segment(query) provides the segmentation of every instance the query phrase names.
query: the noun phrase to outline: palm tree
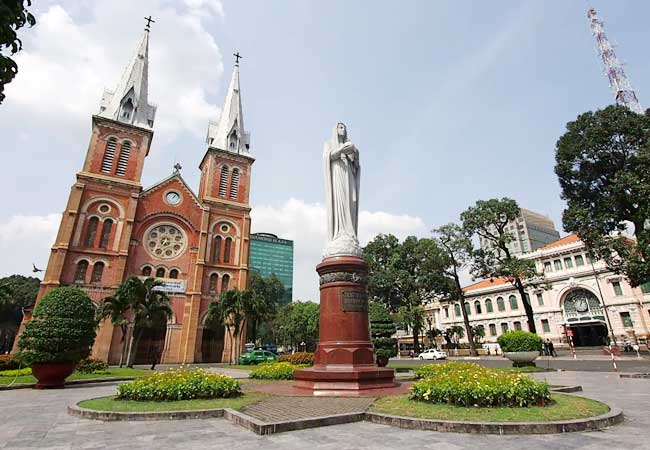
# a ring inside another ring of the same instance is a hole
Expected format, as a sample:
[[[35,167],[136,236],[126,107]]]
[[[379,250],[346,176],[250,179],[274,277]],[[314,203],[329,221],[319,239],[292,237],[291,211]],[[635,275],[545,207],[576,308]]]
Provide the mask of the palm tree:
[[[132,277],[125,282],[120,288],[130,304],[133,312],[133,327],[135,331],[131,336],[127,356],[127,366],[132,367],[134,363],[136,351],[145,329],[154,327],[162,323],[164,324],[173,313],[170,304],[170,300],[166,293],[157,288],[163,285],[162,281],[150,277],[142,281],[140,278]]]
[[[100,306],[99,314],[100,320],[102,320],[110,318],[112,325],[120,328],[122,334],[121,337],[122,348],[120,356],[120,367],[123,366],[128,341],[127,336],[132,328],[132,314],[129,314],[132,308],[132,300],[128,293],[124,283],[118,289],[114,296],[106,297]]]
[[[214,321],[225,326],[231,341],[229,360],[229,364],[236,364],[239,358],[240,342],[242,332],[245,328],[246,314],[254,309],[252,305],[253,301],[250,291],[240,291],[236,288],[222,293],[218,302],[210,304],[208,314],[208,320]]]

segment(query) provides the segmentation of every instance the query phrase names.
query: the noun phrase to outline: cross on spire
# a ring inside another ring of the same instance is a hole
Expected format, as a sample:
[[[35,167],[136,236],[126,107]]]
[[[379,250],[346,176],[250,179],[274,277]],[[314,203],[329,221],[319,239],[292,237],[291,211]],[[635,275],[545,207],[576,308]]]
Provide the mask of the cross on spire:
[[[173,167],[174,170],[173,173],[176,174],[180,173],[180,171],[182,168],[181,164],[177,162]]]
[[[155,23],[155,20],[152,19],[151,15],[148,17],[143,18],[147,21],[147,23],[145,27],[146,32],[147,31],[150,31],[150,27],[151,23]]]
[[[239,60],[244,58],[238,53],[240,52],[235,52],[237,53],[233,53],[233,57],[234,56],[236,60],[235,65],[238,66],[239,66]]]

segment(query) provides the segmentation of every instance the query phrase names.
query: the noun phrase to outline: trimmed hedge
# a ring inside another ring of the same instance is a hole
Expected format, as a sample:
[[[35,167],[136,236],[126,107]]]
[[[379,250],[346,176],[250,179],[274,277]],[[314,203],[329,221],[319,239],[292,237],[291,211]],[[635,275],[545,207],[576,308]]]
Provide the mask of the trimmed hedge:
[[[536,334],[524,331],[510,331],[512,332],[507,332],[498,337],[497,341],[500,347],[502,352],[517,352],[540,351],[542,350],[543,344],[542,338]]]
[[[20,376],[31,375],[32,373],[32,369],[30,368],[25,368],[21,369],[9,370],[0,371],[0,377],[15,377]]]
[[[310,352],[296,352],[298,353],[282,355],[278,358],[278,362],[288,362],[295,365],[314,365],[314,353]]]
[[[466,407],[524,407],[533,405],[544,406],[550,399],[550,388],[548,384],[536,381],[526,375],[495,370],[472,363],[452,362],[443,364],[431,364],[422,366],[416,370],[416,376],[421,379],[412,385],[409,399],[431,403],[440,403]]]
[[[152,374],[118,386],[118,399],[144,401],[172,401],[198,399],[231,398],[241,395],[241,387],[239,382],[231,377],[201,369],[185,369],[181,368]]]
[[[375,302],[369,302],[369,317],[371,337],[375,353],[378,358],[384,358],[388,359],[397,355],[397,339],[391,337],[396,332],[396,327],[385,306]]]
[[[280,362],[264,363],[257,366],[250,372],[249,377],[255,379],[284,380],[292,380],[294,370],[306,367],[308,365],[295,365],[285,361],[286,362]]]
[[[80,361],[76,368],[78,372],[86,374],[99,373],[107,373],[108,369],[108,364],[103,361],[90,358],[87,358],[81,361]]]
[[[72,287],[62,287],[51,291],[39,302],[34,310],[31,320],[27,323],[18,343],[19,352],[16,357],[25,364],[30,365],[36,363],[59,362],[72,362],[76,363],[89,355],[95,339],[97,323],[95,316],[96,312],[94,303],[82,290]]]

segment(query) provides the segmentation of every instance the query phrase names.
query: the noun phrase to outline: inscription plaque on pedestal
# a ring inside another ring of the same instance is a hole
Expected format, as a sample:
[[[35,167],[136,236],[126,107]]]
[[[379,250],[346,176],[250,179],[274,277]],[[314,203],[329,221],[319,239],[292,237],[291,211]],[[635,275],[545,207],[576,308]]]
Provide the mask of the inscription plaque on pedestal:
[[[366,292],[360,291],[344,291],[342,297],[343,297],[342,308],[343,312],[368,312],[368,296]]]

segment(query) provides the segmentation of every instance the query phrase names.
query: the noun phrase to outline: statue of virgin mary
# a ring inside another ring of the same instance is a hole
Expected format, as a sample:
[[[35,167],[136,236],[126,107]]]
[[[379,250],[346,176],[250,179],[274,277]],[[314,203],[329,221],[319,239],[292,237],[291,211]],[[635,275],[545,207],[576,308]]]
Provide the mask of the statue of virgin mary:
[[[357,236],[358,224],[360,173],[359,151],[349,140],[345,124],[337,123],[333,131],[331,139],[325,143],[323,156],[325,183],[326,211],[328,224],[327,233],[327,241],[324,251],[324,257],[341,256],[361,256],[361,250]]]

